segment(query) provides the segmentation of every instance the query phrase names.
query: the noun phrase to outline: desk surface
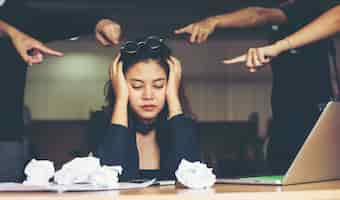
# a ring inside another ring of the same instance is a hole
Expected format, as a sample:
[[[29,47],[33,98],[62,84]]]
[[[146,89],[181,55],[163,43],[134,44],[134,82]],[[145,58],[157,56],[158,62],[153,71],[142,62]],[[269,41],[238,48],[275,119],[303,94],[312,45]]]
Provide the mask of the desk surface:
[[[97,192],[79,192],[61,193],[39,192],[20,193],[8,192],[0,193],[0,200],[4,199],[37,200],[53,200],[57,199],[66,200],[116,200],[166,200],[181,199],[190,200],[192,199],[227,200],[239,199],[248,200],[254,199],[269,200],[293,199],[329,199],[340,200],[340,180],[320,183],[315,183],[287,186],[265,186],[225,184],[216,184],[213,188],[206,190],[192,190],[181,188],[177,188],[174,186],[164,186],[160,187],[156,186],[137,190],[115,191]]]

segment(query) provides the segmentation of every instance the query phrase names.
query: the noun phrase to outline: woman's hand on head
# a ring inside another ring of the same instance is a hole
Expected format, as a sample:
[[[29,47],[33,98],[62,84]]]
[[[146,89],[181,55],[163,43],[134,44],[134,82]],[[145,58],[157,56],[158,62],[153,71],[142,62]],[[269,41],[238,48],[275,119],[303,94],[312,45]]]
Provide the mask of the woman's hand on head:
[[[182,69],[180,61],[176,58],[171,56],[168,61],[169,67],[169,74],[167,86],[167,96],[168,98],[173,97],[178,97],[179,93],[179,89],[182,76]]]
[[[95,35],[97,40],[101,45],[106,46],[113,45],[117,45],[119,42],[121,35],[121,29],[120,25],[116,22],[114,22],[109,19],[101,19],[97,24],[95,30]]]
[[[169,67],[169,75],[167,85],[167,89],[166,93],[167,97],[167,101],[169,108],[169,118],[178,114],[179,114],[183,113],[182,108],[180,102],[179,93],[182,75],[182,69],[180,61],[176,58],[171,56],[168,61]]]
[[[127,105],[128,99],[128,87],[127,82],[124,76],[123,71],[123,65],[121,61],[120,60],[120,54],[116,56],[116,57],[113,61],[109,69],[109,73],[111,81],[112,87],[114,91],[116,98],[116,102],[121,101],[119,102],[126,103]]]

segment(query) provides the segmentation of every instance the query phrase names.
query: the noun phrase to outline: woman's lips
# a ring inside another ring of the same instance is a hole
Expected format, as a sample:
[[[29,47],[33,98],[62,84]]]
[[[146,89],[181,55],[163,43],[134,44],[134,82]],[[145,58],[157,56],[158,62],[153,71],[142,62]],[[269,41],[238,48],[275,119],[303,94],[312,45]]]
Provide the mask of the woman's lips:
[[[141,106],[144,111],[152,111],[157,107],[154,105],[145,105]]]

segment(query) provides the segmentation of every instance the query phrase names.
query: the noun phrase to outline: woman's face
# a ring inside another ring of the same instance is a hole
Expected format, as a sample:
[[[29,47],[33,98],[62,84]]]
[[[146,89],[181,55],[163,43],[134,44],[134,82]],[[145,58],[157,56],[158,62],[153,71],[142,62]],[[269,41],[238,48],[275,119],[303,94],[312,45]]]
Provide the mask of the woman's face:
[[[166,99],[166,95],[167,77],[165,72],[163,68],[156,62],[151,60],[140,62],[130,67],[125,76],[128,84],[129,100],[130,105],[132,109],[136,114],[139,119],[145,122],[149,122],[155,119],[164,107]]]

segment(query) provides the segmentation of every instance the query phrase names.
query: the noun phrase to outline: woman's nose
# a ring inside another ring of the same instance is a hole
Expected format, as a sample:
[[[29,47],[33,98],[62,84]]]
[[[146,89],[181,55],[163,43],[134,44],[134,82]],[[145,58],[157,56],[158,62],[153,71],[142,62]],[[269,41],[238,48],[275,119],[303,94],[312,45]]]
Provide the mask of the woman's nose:
[[[153,91],[151,87],[145,87],[144,91],[143,92],[143,98],[146,99],[152,99],[154,95],[153,96]]]

